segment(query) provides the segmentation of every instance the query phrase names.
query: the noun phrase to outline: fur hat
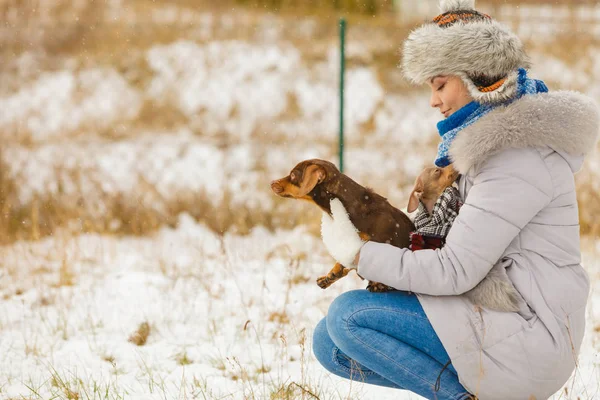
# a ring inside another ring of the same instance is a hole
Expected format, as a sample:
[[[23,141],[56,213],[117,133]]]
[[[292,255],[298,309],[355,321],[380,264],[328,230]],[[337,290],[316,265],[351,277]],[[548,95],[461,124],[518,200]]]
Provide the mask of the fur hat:
[[[505,26],[495,21],[489,16],[474,10],[474,0],[440,0],[441,13],[430,22],[411,32],[404,44],[403,55],[403,70],[406,77],[415,83],[422,84],[439,75],[456,75],[462,78],[474,100],[480,103],[497,103],[511,98],[515,95],[519,68],[529,69],[530,62],[520,39]]]

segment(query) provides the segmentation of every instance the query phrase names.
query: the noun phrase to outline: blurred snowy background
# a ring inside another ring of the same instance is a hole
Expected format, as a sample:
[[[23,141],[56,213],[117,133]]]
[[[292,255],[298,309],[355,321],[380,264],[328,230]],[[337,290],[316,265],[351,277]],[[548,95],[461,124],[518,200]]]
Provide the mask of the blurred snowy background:
[[[428,93],[403,81],[398,67],[400,45],[412,27],[437,13],[436,1],[346,0],[127,0],[0,0],[0,355],[0,399],[312,399],[418,399],[401,392],[345,382],[327,374],[316,362],[310,349],[312,331],[334,297],[343,291],[366,286],[354,274],[323,292],[314,282],[333,265],[317,234],[321,212],[307,204],[278,198],[270,192],[269,181],[285,176],[297,162],[312,157],[337,160],[339,48],[338,18],[347,17],[346,134],[345,173],[385,196],[396,206],[404,208],[414,177],[435,155],[437,112],[428,106]],[[535,65],[530,75],[545,80],[551,89],[581,90],[600,102],[600,4],[594,1],[526,1],[478,1],[479,8],[512,27],[523,39]],[[595,399],[600,389],[597,365],[600,334],[600,147],[577,176],[585,266],[593,279],[588,330],[578,370],[555,399]]]

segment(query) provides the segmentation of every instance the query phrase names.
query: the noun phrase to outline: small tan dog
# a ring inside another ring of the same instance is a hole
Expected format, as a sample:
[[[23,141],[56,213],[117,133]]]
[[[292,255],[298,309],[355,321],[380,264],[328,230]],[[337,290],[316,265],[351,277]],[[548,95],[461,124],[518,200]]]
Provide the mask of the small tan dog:
[[[445,243],[445,239],[451,226],[458,214],[461,205],[460,193],[453,185],[458,175],[451,165],[445,168],[431,167],[425,168],[415,181],[415,185],[409,199],[407,210],[410,214],[418,209],[414,222],[416,231],[411,234],[411,249],[416,250],[441,248]],[[476,287],[465,293],[466,297],[475,305],[498,311],[518,311],[520,296],[512,284],[506,273],[505,268],[500,264],[496,264],[482,281]]]
[[[434,206],[443,192],[447,188],[452,186],[458,176],[458,173],[451,165],[443,168],[435,167],[426,167],[417,178],[409,199],[407,210],[410,214],[418,208],[419,202],[422,202],[426,209],[431,214]]]

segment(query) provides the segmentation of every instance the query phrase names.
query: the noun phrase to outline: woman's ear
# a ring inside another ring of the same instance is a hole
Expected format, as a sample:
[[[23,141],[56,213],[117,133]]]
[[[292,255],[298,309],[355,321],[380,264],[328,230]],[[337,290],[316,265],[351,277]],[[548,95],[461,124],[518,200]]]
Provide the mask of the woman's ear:
[[[424,190],[424,185],[422,180],[420,176],[416,179],[414,187],[410,195],[407,210],[408,213],[412,213],[414,211],[418,208],[419,201],[422,194]]]

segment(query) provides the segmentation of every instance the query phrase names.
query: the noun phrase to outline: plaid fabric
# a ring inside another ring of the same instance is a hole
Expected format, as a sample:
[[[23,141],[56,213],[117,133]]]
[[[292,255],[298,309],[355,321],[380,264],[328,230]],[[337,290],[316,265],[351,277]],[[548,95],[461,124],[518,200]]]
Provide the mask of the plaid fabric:
[[[445,239],[457,215],[462,204],[459,192],[456,187],[452,186],[445,189],[435,204],[430,215],[424,205],[420,202],[418,208],[417,214],[414,221],[417,233],[424,236],[435,237]]]

